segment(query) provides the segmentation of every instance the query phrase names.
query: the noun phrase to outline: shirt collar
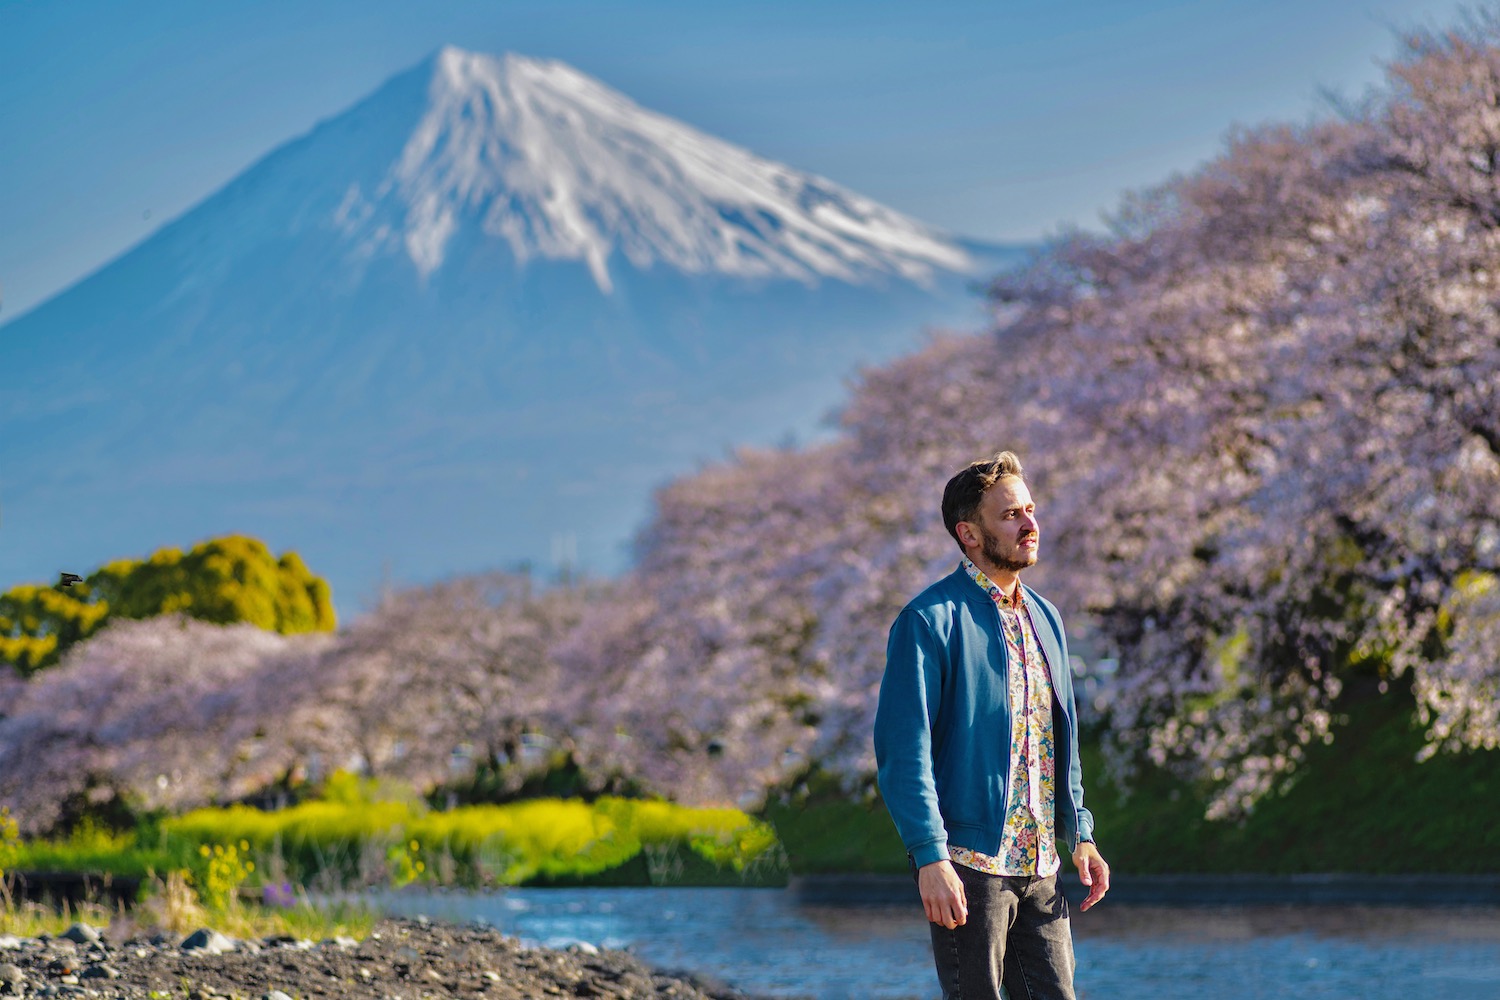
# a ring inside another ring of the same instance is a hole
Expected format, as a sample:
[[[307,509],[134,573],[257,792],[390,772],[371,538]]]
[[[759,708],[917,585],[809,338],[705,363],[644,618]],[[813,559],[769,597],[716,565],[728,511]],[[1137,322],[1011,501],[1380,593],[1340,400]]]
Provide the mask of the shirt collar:
[[[962,559],[961,566],[974,582],[990,596],[1000,607],[1018,611],[1025,606],[1024,589],[1018,581],[1016,586],[1013,599],[1007,597],[997,585],[965,555]]]

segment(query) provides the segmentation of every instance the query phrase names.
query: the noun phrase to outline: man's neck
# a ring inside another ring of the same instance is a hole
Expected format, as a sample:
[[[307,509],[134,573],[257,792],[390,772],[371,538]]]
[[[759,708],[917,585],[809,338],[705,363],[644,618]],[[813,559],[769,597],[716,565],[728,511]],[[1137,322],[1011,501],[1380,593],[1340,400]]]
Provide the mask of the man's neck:
[[[989,580],[995,584],[1008,599],[1014,599],[1016,589],[1019,583],[1019,571],[1003,569],[993,565],[982,559],[977,559],[972,555],[968,555],[971,561]]]

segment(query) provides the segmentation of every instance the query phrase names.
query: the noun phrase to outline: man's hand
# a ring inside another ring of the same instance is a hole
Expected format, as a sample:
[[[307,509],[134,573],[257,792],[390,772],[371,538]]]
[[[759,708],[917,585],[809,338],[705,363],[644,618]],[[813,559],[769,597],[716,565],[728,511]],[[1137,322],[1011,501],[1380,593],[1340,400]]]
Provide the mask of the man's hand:
[[[1081,881],[1090,891],[1080,907],[1080,911],[1086,911],[1103,898],[1109,888],[1109,867],[1092,842],[1082,842],[1072,854],[1072,859]]]
[[[950,861],[945,859],[922,867],[918,873],[918,885],[925,912],[929,921],[951,930],[966,922],[967,906],[964,888]]]

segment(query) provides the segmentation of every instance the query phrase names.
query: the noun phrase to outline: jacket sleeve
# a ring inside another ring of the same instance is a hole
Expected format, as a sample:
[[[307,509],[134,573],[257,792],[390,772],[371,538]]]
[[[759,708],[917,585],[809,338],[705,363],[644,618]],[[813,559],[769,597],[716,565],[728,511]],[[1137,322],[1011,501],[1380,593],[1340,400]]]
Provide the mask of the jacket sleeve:
[[[906,608],[897,618],[889,634],[886,666],[879,695],[874,727],[874,743],[881,794],[910,857],[918,867],[948,858],[946,833],[940,813],[934,779],[932,738],[933,724],[939,709],[942,685],[940,649],[927,621],[917,612]]]

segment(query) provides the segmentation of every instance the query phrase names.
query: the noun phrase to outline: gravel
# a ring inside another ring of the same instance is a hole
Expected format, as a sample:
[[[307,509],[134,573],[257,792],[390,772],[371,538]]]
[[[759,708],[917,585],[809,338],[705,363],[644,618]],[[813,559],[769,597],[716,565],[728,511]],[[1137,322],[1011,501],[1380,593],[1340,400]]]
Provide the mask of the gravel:
[[[562,951],[528,946],[483,925],[458,926],[420,920],[382,919],[364,941],[342,938],[318,942],[281,937],[235,941],[206,928],[186,937],[157,936],[75,942],[84,932],[56,937],[22,938],[5,950],[0,972],[0,996],[262,1000],[307,1000],[318,997],[394,1000],[458,997],[529,1000],[552,997],[675,998],[682,1000],[752,1000],[727,986],[690,974],[655,971],[628,953],[577,946]]]

